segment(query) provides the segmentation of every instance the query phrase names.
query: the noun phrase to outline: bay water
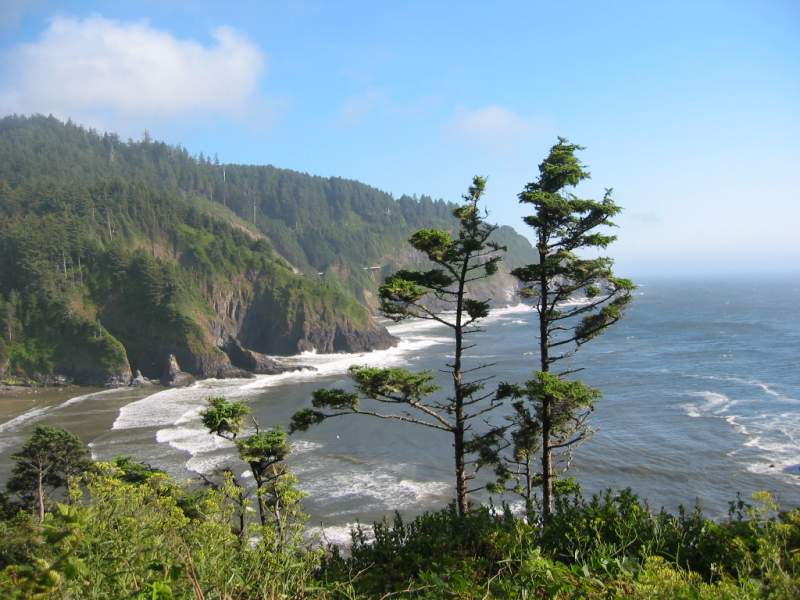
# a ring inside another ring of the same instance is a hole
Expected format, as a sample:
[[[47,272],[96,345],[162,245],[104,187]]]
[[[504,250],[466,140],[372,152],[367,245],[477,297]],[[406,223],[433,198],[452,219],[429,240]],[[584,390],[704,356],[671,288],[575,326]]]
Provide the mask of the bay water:
[[[631,487],[657,509],[700,503],[709,516],[722,516],[739,491],[746,497],[758,490],[769,490],[784,507],[800,506],[800,316],[800,282],[792,277],[721,279],[643,279],[626,317],[601,337],[585,345],[568,366],[584,368],[579,378],[604,392],[590,420],[596,433],[576,451],[572,472],[587,494],[609,488]],[[290,360],[316,369],[246,380],[205,380],[183,390],[110,390],[80,395],[57,405],[34,408],[0,425],[0,484],[4,484],[11,467],[10,455],[38,423],[69,428],[89,443],[96,460],[128,455],[182,478],[212,475],[226,465],[244,473],[231,443],[204,432],[198,414],[212,394],[247,402],[262,426],[287,425],[294,411],[310,405],[311,393],[319,387],[349,387],[346,371],[350,365],[395,366],[434,371],[443,387],[447,376],[438,372],[453,355],[447,328],[428,322],[405,322],[389,327],[402,341],[396,348],[371,353],[324,355],[306,353]],[[360,416],[340,417],[293,436],[291,464],[308,496],[304,502],[313,525],[325,525],[328,539],[343,541],[352,522],[369,522],[395,510],[410,514],[443,506],[453,498],[451,438],[443,432]],[[488,363],[496,381],[521,382],[533,375],[538,360],[535,311],[526,305],[493,310],[470,353],[470,365]],[[481,493],[475,499],[487,503],[489,495]]]

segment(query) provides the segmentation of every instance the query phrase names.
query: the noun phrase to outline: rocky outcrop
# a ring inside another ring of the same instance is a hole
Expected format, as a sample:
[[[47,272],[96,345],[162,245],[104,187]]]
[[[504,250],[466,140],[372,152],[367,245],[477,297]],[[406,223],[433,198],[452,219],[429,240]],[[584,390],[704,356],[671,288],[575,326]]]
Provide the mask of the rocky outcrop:
[[[231,360],[232,364],[253,373],[270,375],[282,373],[288,371],[307,369],[312,367],[297,365],[288,365],[274,358],[243,347],[236,338],[229,337],[223,349]]]
[[[214,377],[218,379],[251,379],[255,377],[254,372],[234,366],[228,365],[227,366],[219,368]]]
[[[252,300],[245,310],[241,310],[238,329],[233,335],[242,346],[265,355],[293,355],[301,352],[314,350],[321,353],[348,352],[359,352],[389,348],[399,341],[374,319],[364,307],[348,301],[344,293],[332,299],[340,304],[326,305],[309,296],[298,296],[290,299],[290,303],[267,286],[259,286],[254,291]]]
[[[131,371],[123,345],[116,339],[99,323],[90,321],[73,314],[63,324],[63,332],[66,338],[70,340],[70,345],[59,349],[59,357],[53,373],[38,378],[44,385],[61,385],[72,383],[83,385],[113,387],[127,385],[131,379]]]
[[[367,327],[354,327],[349,321],[336,326],[333,330],[321,328],[312,328],[308,335],[302,342],[310,344],[309,350],[314,349],[321,352],[362,352],[387,349],[397,344],[399,340],[388,332],[386,328],[376,323],[372,323]]]
[[[177,360],[174,354],[170,354],[167,359],[161,379],[161,384],[169,388],[185,387],[194,383],[195,379],[192,375],[181,370]]]
[[[153,382],[149,379],[143,376],[142,372],[139,370],[137,370],[134,376],[131,380],[129,384],[130,387],[140,387],[144,386],[153,385]]]

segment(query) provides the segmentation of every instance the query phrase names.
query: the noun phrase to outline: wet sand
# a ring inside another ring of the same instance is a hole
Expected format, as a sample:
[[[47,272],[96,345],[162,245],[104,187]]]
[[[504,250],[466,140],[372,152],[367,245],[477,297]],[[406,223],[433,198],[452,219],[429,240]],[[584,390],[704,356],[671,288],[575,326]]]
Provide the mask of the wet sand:
[[[99,391],[103,388],[76,386],[52,387],[33,387],[0,385],[0,425],[30,410],[57,405],[73,397]]]

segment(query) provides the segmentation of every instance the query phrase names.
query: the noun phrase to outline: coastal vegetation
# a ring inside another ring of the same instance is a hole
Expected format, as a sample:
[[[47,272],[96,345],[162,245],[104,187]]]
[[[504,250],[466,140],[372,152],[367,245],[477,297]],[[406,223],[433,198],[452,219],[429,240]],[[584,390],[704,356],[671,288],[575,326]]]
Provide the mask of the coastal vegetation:
[[[718,521],[705,518],[698,507],[673,514],[653,511],[629,489],[585,498],[576,490],[554,494],[554,510],[545,527],[511,513],[508,509],[474,506],[462,516],[455,505],[407,521],[399,516],[375,524],[373,532],[357,527],[348,550],[315,542],[294,528],[288,536],[275,519],[248,521],[243,535],[238,529],[236,514],[254,505],[227,476],[219,485],[199,487],[173,481],[169,476],[126,458],[109,463],[94,463],[72,480],[68,496],[49,507],[42,522],[31,512],[7,510],[0,524],[0,595],[5,598],[255,599],[260,598],[591,598],[796,598],[800,585],[800,509],[781,511],[766,493],[749,502],[733,501],[728,518]]]
[[[230,165],[145,137],[128,141],[45,116],[0,118],[0,381],[124,385],[138,369],[148,378],[162,378],[173,354],[181,369],[200,377],[242,376],[242,367],[230,359],[231,346],[258,353],[285,355],[313,349],[323,352],[368,350],[390,347],[395,341],[373,317],[379,283],[386,273],[424,260],[404,243],[418,227],[456,228],[452,204],[427,198],[393,197],[361,183],[337,178],[321,178],[267,166]],[[514,289],[510,268],[532,260],[531,244],[508,227],[499,227],[494,236],[510,249],[505,277],[490,294],[501,298]]]
[[[459,515],[465,515],[468,510],[469,485],[483,461],[482,454],[491,453],[503,431],[503,427],[493,426],[475,431],[472,424],[499,406],[494,391],[484,392],[486,378],[478,376],[488,365],[465,367],[464,356],[475,344],[468,344],[468,336],[479,331],[479,322],[489,314],[490,302],[471,295],[468,284],[488,278],[496,272],[505,248],[489,240],[496,228],[486,223],[478,205],[485,191],[486,179],[477,175],[463,198],[464,203],[453,211],[459,225],[456,237],[445,230],[425,229],[415,232],[408,242],[434,265],[428,270],[402,270],[388,277],[380,289],[381,313],[396,321],[411,318],[430,320],[445,325],[453,336],[454,358],[446,366],[452,379],[452,391],[445,399],[437,398],[438,386],[434,385],[432,372],[413,373],[401,368],[351,367],[350,374],[357,392],[340,389],[321,389],[314,392],[313,409],[300,410],[292,417],[292,430],[302,430],[332,417],[347,415],[365,415],[434,429],[451,434],[453,441],[456,499]],[[360,405],[360,399],[391,407],[398,412],[389,412]]]
[[[291,450],[288,433],[277,424],[263,427],[243,402],[212,396],[198,416],[207,433],[236,450],[232,463],[200,481],[177,481],[162,471],[123,455],[110,462],[93,462],[81,440],[63,429],[41,426],[12,458],[15,465],[0,501],[0,596],[6,598],[267,599],[454,598],[797,598],[800,593],[800,508],[781,509],[768,493],[732,500],[727,519],[711,520],[698,507],[654,511],[631,490],[610,490],[586,498],[576,481],[562,477],[570,461],[553,455],[571,451],[590,434],[588,415],[600,392],[573,378],[578,368],[550,369],[621,318],[634,284],[613,274],[609,257],[586,259],[581,251],[605,247],[614,239],[602,230],[620,210],[608,194],[600,201],[579,199],[567,190],[588,176],[575,154],[579,147],[560,139],[540,166],[540,177],[519,195],[536,212],[525,220],[535,231],[537,258],[511,266],[537,308],[541,359],[530,380],[494,382],[491,365],[470,362],[473,334],[491,309],[486,287],[469,285],[496,276],[510,251],[478,209],[486,180],[476,176],[461,205],[451,205],[441,228],[426,225],[409,234],[415,257],[374,289],[382,312],[392,319],[426,318],[450,327],[455,352],[446,367],[453,388],[437,389],[430,373],[394,368],[351,368],[352,388],[317,389],[310,407],[295,413],[290,427],[296,431],[336,416],[364,415],[443,430],[453,437],[453,454],[441,459],[455,468],[455,499],[449,506],[408,519],[398,513],[368,527],[354,526],[349,547],[335,546],[306,528],[298,482],[286,463]],[[74,206],[58,195],[23,196],[4,213],[2,242],[31,277],[24,278],[4,263],[3,325],[6,360],[12,373],[58,372],[63,362],[114,345],[127,359],[146,355],[151,337],[167,348],[190,349],[178,358],[201,374],[224,363],[221,346],[206,335],[219,310],[209,299],[229,282],[243,278],[238,299],[268,297],[253,314],[268,307],[293,324],[295,311],[367,327],[372,317],[352,283],[303,276],[263,233],[257,196],[247,196],[249,168],[242,168],[242,188],[237,192],[224,187],[230,174],[225,168],[220,190],[206,180],[208,198],[223,205],[201,210],[181,194],[153,194],[131,182],[74,195],[95,199],[70,221]],[[111,150],[142,156],[168,151],[146,138],[141,144],[109,142]],[[81,129],[23,120],[22,125],[86,136],[90,147],[102,138]],[[217,173],[217,163],[185,157],[192,173]],[[57,239],[60,223],[91,224],[71,242],[70,227]],[[228,203],[241,211],[254,199],[253,225],[230,212]],[[130,220],[104,201],[115,194],[126,202]],[[140,212],[156,216],[146,237],[138,228]],[[319,268],[312,252],[298,252],[292,260]],[[478,480],[488,494],[484,505],[473,501]],[[523,496],[522,508],[508,503],[508,491]],[[21,189],[14,180],[3,188],[14,199]],[[495,477],[476,478],[479,467],[493,468]],[[242,346],[253,347],[243,320]],[[25,230],[32,218],[42,232]],[[333,313],[327,301],[343,302]],[[119,158],[109,150],[107,165]],[[145,359],[130,360],[144,370]],[[53,196],[59,216],[49,208]]]
[[[630,280],[617,277],[612,270],[613,260],[608,257],[586,258],[587,251],[604,249],[616,239],[602,229],[615,226],[611,219],[621,211],[608,189],[601,201],[579,198],[569,191],[590,176],[575,154],[581,147],[561,137],[540,165],[538,180],[527,184],[519,196],[519,202],[533,206],[535,213],[522,219],[533,229],[538,259],[537,263],[517,268],[512,273],[523,282],[522,294],[534,299],[538,320],[539,369],[533,378],[521,385],[506,385],[502,394],[515,399],[511,425],[511,452],[501,457],[497,471],[501,486],[510,480],[522,496],[529,512],[535,501],[534,489],[541,487],[542,517],[547,521],[553,512],[555,482],[570,466],[573,449],[591,435],[587,422],[600,391],[570,378],[583,369],[569,367],[557,372],[550,370],[553,365],[570,358],[586,343],[601,334],[620,319],[635,287]],[[537,473],[533,461],[541,453],[541,471]],[[566,305],[575,298],[581,300],[576,307]]]

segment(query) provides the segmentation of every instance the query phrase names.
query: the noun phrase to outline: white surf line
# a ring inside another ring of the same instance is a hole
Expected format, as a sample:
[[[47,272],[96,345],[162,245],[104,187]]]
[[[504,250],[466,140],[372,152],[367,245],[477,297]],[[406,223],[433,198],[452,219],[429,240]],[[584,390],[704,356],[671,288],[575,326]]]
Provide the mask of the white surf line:
[[[0,432],[11,432],[28,423],[37,421],[51,413],[91,398],[101,395],[116,392],[123,388],[113,388],[108,390],[103,390],[66,399],[59,404],[48,406],[33,408],[3,423],[0,423]]]
[[[117,430],[156,427],[156,441],[190,454],[185,467],[197,472],[204,472],[217,466],[221,459],[219,455],[228,449],[229,443],[224,440],[210,436],[200,423],[199,413],[206,404],[206,399],[213,395],[221,395],[231,399],[252,397],[267,388],[343,374],[353,365],[387,366],[404,364],[409,356],[427,347],[448,342],[449,338],[436,335],[433,331],[440,323],[421,322],[402,322],[389,328],[392,333],[401,337],[400,343],[392,348],[370,352],[326,354],[310,352],[281,359],[289,364],[306,365],[313,368],[272,375],[263,375],[251,380],[202,380],[187,388],[163,390],[122,407],[111,429]]]
[[[360,365],[383,367],[404,365],[414,354],[429,347],[451,343],[452,339],[443,330],[446,326],[434,320],[414,319],[387,325],[387,331],[401,339],[397,345],[389,349],[358,353],[339,353],[323,354],[315,352],[306,352],[289,357],[279,357],[284,363],[313,368],[270,375],[263,375],[251,380],[202,380],[187,388],[163,390],[122,407],[112,427],[116,430],[156,427],[156,441],[190,454],[185,466],[194,472],[206,472],[220,463],[220,454],[229,449],[226,440],[213,440],[200,423],[199,412],[205,407],[208,396],[221,395],[231,399],[247,399],[270,387],[314,380],[335,375],[344,375],[351,366]],[[519,304],[490,310],[488,322],[535,310],[529,304]]]
[[[734,457],[751,473],[778,477],[785,482],[795,485],[800,485],[800,456],[798,452],[798,440],[800,440],[800,415],[795,412],[781,412],[748,414],[730,414],[730,409],[738,404],[742,406],[749,402],[742,400],[732,400],[723,393],[708,391],[688,393],[702,398],[705,402],[681,404],[688,417],[698,418],[702,417],[722,419],[738,434],[744,438],[741,447],[728,453],[729,457]],[[704,376],[700,378],[727,381],[752,386],[762,387],[758,381],[727,377]],[[781,401],[781,394],[769,394]]]
[[[31,409],[1,424],[0,425],[0,432],[12,432],[26,423],[40,418],[49,412],[54,407],[48,406]]]

